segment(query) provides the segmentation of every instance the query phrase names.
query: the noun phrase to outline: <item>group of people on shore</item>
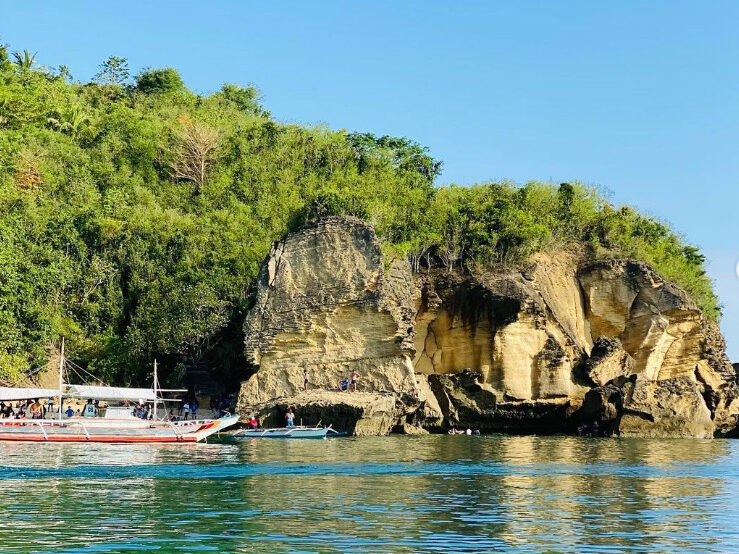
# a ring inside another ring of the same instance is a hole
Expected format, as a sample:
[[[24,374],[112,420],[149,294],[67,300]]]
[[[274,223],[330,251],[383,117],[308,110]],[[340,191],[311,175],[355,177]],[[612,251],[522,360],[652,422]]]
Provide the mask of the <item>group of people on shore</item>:
[[[187,420],[191,418],[194,420],[197,419],[197,414],[199,407],[199,402],[194,398],[190,400],[184,400],[180,405],[178,412],[178,416],[183,420]]]
[[[343,378],[339,385],[339,391],[346,391],[357,392],[357,386],[360,376],[357,370],[353,370],[350,376]],[[307,392],[309,383],[308,370],[304,366],[303,371],[303,377],[302,390]]]
[[[181,398],[175,414],[175,409],[168,411],[166,419],[173,421],[196,420],[200,409],[200,405],[198,400],[194,395],[190,394]],[[213,417],[221,417],[231,411],[234,403],[234,394],[221,396],[211,396],[209,407],[212,413]]]
[[[222,417],[233,412],[236,402],[236,397],[234,393],[231,393],[220,398],[217,396],[212,396],[210,402],[210,408],[214,417]]]
[[[182,398],[177,410],[169,410],[166,417],[167,421],[175,421],[196,420],[200,409],[199,401],[194,396],[190,395]],[[210,400],[210,409],[214,418],[222,417],[228,414],[233,410],[235,403],[235,396],[233,393],[222,397],[212,396]]]
[[[346,391],[357,392],[357,385],[360,377],[359,373],[354,369],[351,374],[350,378],[345,377],[341,382],[339,386],[339,391]]]

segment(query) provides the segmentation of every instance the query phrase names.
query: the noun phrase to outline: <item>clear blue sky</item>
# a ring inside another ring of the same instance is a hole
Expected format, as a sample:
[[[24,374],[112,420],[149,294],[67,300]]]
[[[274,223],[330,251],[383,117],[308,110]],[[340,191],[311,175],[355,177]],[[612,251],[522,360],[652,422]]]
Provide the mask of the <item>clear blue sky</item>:
[[[14,49],[37,50],[40,63],[50,67],[66,64],[78,80],[88,80],[108,55],[125,56],[134,72],[143,67],[175,66],[192,89],[203,93],[217,90],[223,82],[254,83],[263,91],[263,101],[277,119],[410,137],[429,147],[446,164],[441,181],[465,184],[492,179],[565,181],[575,179],[607,187],[616,203],[629,203],[668,222],[706,253],[725,309],[723,324],[732,358],[739,361],[739,280],[734,269],[739,259],[739,240],[733,227],[739,207],[739,2],[720,1],[580,2],[437,2],[429,1],[321,2],[129,1],[120,3],[64,1],[34,4],[5,3],[0,18],[0,37]]]

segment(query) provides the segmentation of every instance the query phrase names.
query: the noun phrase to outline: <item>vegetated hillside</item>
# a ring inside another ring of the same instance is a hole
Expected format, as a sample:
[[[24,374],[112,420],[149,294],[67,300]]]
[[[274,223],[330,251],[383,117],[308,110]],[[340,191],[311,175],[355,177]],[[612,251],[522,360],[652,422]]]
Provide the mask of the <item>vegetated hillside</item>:
[[[0,380],[8,381],[45,362],[48,345],[64,336],[76,361],[104,378],[120,383],[142,381],[155,355],[170,376],[189,365],[203,364],[231,376],[243,368],[241,325],[259,267],[273,241],[310,218],[330,214],[356,215],[374,225],[388,252],[409,257],[417,272],[430,264],[473,269],[520,262],[539,250],[585,245],[594,256],[629,256],[645,261],[689,291],[711,318],[719,315],[718,303],[703,267],[704,258],[666,226],[627,207],[615,208],[593,189],[579,184],[489,183],[467,187],[434,185],[442,165],[412,140],[279,123],[261,106],[257,89],[225,84],[219,92],[205,96],[187,90],[175,69],[147,70],[130,80],[125,60],[110,57],[93,83],[74,83],[67,69],[49,70],[35,66],[35,57],[27,52],[11,56],[7,48],[0,48]]]

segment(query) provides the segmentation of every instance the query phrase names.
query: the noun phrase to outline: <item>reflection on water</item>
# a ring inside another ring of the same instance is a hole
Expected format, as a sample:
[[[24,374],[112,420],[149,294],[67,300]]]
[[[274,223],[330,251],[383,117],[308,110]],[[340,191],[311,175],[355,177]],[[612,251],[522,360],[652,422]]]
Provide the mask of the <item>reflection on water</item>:
[[[71,552],[154,551],[405,551],[554,550],[558,551],[689,550],[725,551],[739,549],[739,526],[734,521],[739,463],[739,441],[581,439],[568,437],[432,436],[294,441],[251,441],[175,446],[64,445],[0,444],[0,520],[0,544],[3,552],[67,551]]]

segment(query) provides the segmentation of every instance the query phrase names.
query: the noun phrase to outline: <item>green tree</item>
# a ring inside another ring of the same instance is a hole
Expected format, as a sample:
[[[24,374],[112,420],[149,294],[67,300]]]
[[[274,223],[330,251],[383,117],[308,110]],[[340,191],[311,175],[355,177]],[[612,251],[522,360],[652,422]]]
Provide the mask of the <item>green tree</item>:
[[[21,51],[23,52],[17,51],[13,53],[13,57],[17,66],[22,70],[27,71],[33,68],[36,64],[36,59],[37,53],[32,54],[29,50],[25,50]]]
[[[233,84],[224,84],[221,89],[221,93],[225,99],[235,104],[239,109],[248,114],[261,115],[266,115],[260,103],[260,94],[258,89],[253,86],[243,87]]]
[[[10,63],[9,59],[8,46],[0,42],[0,70],[4,69],[7,70]]]
[[[347,139],[355,152],[360,171],[365,170],[370,164],[370,156],[388,156],[396,168],[403,171],[414,171],[432,183],[441,173],[443,163],[432,158],[428,153],[428,149],[405,137],[400,138],[388,136],[377,137],[371,133],[351,133],[347,135]]]
[[[101,84],[124,85],[129,78],[129,73],[128,62],[126,58],[114,56],[110,56],[106,61],[101,64],[98,73],[94,76],[93,80]]]
[[[150,94],[174,92],[183,90],[184,85],[178,72],[172,68],[165,68],[161,69],[147,70],[140,73],[137,77],[136,84],[136,88],[140,91],[146,94]]]
[[[69,82],[73,81],[73,77],[70,70],[68,66],[64,65],[60,65],[57,69],[57,73],[60,78],[65,81]]]

